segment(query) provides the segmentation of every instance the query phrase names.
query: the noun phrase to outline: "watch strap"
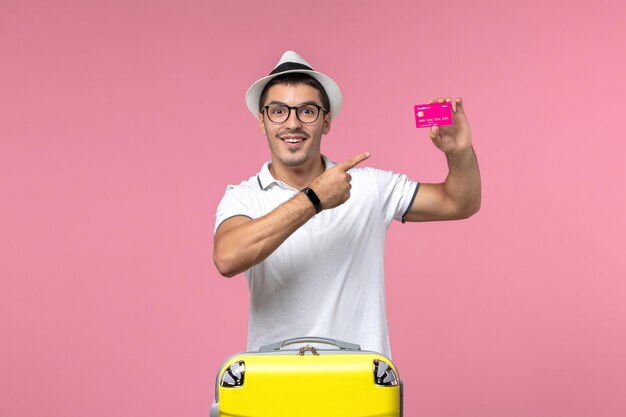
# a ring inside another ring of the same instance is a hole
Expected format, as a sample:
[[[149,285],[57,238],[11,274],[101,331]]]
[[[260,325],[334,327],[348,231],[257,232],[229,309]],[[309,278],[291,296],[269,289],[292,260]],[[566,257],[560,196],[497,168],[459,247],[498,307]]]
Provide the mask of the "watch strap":
[[[308,187],[305,188],[300,191],[303,192],[308,198],[313,205],[316,211],[316,213],[320,213],[323,209],[320,199],[312,189]]]

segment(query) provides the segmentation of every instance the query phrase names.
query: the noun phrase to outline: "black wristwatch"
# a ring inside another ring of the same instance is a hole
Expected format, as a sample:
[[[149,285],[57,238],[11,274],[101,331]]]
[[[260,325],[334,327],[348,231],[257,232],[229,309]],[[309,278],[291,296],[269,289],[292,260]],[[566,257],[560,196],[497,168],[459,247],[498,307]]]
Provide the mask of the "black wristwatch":
[[[316,194],[311,188],[307,187],[301,190],[309,199],[313,205],[316,211],[316,213],[320,213],[323,209],[322,205],[320,200]]]

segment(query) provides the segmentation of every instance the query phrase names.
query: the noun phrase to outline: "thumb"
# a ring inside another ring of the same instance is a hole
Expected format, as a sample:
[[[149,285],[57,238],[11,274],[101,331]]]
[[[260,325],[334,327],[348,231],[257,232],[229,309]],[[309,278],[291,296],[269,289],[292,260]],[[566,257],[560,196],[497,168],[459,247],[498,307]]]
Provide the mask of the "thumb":
[[[371,154],[369,152],[365,152],[358,155],[354,157],[336,165],[338,167],[344,171],[347,171],[370,157]]]
[[[434,140],[438,138],[439,134],[439,126],[436,125],[431,127],[429,131],[429,136],[431,140]]]

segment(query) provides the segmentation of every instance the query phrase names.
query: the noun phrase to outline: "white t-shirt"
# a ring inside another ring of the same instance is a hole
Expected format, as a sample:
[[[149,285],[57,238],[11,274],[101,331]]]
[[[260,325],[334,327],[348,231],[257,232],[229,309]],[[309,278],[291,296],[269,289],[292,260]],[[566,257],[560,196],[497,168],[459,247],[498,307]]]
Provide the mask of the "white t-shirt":
[[[275,251],[266,259],[245,272],[250,292],[250,312],[248,334],[248,351],[256,350],[263,345],[292,338],[307,336],[325,337],[359,344],[363,350],[375,351],[390,357],[390,349],[385,304],[384,271],[383,260],[386,233],[393,219],[402,220],[412,203],[420,185],[404,175],[372,168],[353,168],[349,172],[352,177],[351,195],[347,202],[333,209],[323,211],[312,218],[295,232]],[[238,185],[229,185],[217,210],[215,231],[224,220],[240,214],[255,219],[266,214],[296,195],[299,191],[272,177],[266,161],[259,174]],[[327,169],[335,165],[324,157]]]

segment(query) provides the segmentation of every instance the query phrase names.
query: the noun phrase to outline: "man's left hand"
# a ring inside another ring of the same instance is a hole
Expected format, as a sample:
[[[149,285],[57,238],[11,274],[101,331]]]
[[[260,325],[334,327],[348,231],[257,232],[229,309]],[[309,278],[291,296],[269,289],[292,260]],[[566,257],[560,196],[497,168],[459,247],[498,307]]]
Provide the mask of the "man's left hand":
[[[453,124],[444,126],[433,126],[430,128],[429,135],[435,146],[441,150],[447,155],[458,154],[463,152],[472,147],[471,138],[471,133],[470,129],[461,98],[455,98],[456,109],[453,108]],[[453,103],[450,97],[444,98],[440,97],[438,99],[430,99],[429,104],[434,103],[445,103],[443,102]]]

